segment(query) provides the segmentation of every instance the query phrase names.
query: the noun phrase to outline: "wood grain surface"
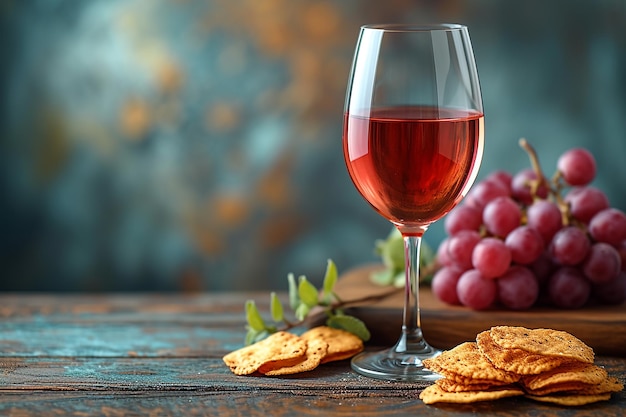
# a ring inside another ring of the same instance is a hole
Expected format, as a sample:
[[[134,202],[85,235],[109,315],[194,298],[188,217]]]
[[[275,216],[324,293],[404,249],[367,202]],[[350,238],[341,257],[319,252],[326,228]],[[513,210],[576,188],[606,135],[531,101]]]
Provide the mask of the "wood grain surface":
[[[0,294],[0,416],[332,416],[336,415],[373,416],[471,416],[479,414],[494,416],[622,416],[626,405],[626,393],[617,393],[609,401],[578,408],[557,407],[518,398],[466,405],[425,406],[417,397],[425,385],[374,380],[354,374],[347,361],[324,364],[312,372],[280,378],[233,375],[221,360],[223,354],[242,346],[245,331],[244,304],[246,299],[255,299],[261,311],[268,312],[268,293],[226,293],[189,296],[144,294],[110,295],[52,295]],[[601,355],[596,361],[623,382],[626,378],[626,359]],[[381,348],[370,343],[368,350]]]
[[[593,348],[596,354],[626,357],[626,304],[615,306],[591,306],[576,310],[566,310],[542,307],[523,311],[514,311],[502,309],[494,309],[483,311],[476,311],[460,306],[450,306],[440,301],[433,295],[428,287],[420,288],[420,300],[421,322],[424,334],[428,341],[438,348],[447,349],[465,341],[474,340],[477,333],[496,325],[512,325],[533,328],[551,328],[566,331],[576,336]],[[377,302],[369,302],[352,307],[349,312],[364,320],[376,338],[377,342],[383,344],[391,344],[395,342],[400,332],[404,291],[400,290],[392,295]],[[373,284],[370,279],[371,272],[381,268],[381,265],[366,265],[347,272],[338,282],[336,289],[342,299],[349,300],[373,296],[377,294],[388,293],[390,289]]]

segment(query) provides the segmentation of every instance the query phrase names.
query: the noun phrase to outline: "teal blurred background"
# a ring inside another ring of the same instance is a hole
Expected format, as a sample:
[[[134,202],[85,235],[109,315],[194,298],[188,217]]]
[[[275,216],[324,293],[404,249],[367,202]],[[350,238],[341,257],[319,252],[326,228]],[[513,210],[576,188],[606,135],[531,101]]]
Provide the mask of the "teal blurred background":
[[[257,289],[285,289],[289,271],[320,283],[328,258],[333,258],[341,272],[365,262],[377,261],[373,251],[375,239],[384,238],[392,228],[359,197],[347,175],[341,153],[341,127],[345,88],[359,26],[363,23],[448,21],[468,24],[479,69],[486,117],[486,151],[479,179],[494,169],[521,170],[529,161],[516,142],[525,136],[539,151],[544,170],[553,173],[558,156],[568,148],[581,145],[592,150],[600,164],[595,184],[607,193],[613,206],[626,210],[626,2],[620,0],[522,1],[310,0],[13,0],[0,5],[0,290],[119,291],[123,290],[206,291]],[[444,236],[441,221],[426,234],[426,242],[434,248]]]

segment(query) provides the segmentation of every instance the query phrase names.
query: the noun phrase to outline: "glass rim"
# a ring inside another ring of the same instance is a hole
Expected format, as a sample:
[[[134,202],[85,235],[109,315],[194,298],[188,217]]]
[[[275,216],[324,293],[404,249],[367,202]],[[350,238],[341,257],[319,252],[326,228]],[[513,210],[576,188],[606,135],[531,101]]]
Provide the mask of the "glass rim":
[[[374,30],[378,30],[386,32],[428,32],[437,30],[446,31],[454,31],[467,29],[466,25],[454,23],[441,23],[421,24],[399,23],[382,23],[380,24],[366,24],[361,26],[361,29]]]

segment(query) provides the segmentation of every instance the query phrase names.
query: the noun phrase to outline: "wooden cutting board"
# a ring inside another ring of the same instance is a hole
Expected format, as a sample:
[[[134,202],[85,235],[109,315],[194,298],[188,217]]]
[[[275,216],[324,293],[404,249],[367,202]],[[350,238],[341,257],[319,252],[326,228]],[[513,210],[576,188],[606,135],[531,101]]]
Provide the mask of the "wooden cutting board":
[[[502,309],[494,309],[486,311],[474,311],[465,307],[448,305],[438,300],[427,287],[420,288],[420,306],[422,327],[425,338],[432,345],[441,349],[448,349],[462,342],[474,340],[477,333],[496,325],[524,326],[530,328],[551,328],[566,331],[576,336],[593,348],[597,355],[626,356],[626,303],[618,306],[591,306],[576,310],[564,310],[542,307],[520,312]],[[373,301],[357,304],[347,309],[348,314],[358,317],[365,322],[372,334],[372,342],[387,345],[395,343],[400,333],[402,322],[403,290],[399,290],[379,301]],[[352,300],[389,293],[392,289],[388,287],[381,287],[371,282],[370,275],[372,271],[382,268],[381,265],[366,265],[349,271],[341,276],[335,288],[342,300]]]

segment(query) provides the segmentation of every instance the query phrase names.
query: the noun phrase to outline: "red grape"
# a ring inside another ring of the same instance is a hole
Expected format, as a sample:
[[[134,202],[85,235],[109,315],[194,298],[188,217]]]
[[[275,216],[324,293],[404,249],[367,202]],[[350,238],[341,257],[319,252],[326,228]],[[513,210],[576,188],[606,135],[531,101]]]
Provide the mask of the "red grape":
[[[499,180],[493,179],[486,179],[475,185],[474,185],[466,197],[466,204],[467,204],[481,210],[491,201],[498,197],[503,197],[510,196],[510,189]]]
[[[620,255],[614,247],[604,242],[599,242],[592,245],[588,255],[582,266],[583,273],[592,283],[601,284],[606,283],[614,279],[620,273],[621,267],[621,260]]]
[[[605,304],[614,305],[618,305],[626,301],[626,272],[622,271],[615,279],[604,284],[594,285],[593,288],[594,294],[599,301]]]
[[[443,239],[439,245],[437,249],[437,253],[436,255],[438,263],[445,266],[453,265],[453,262],[449,255],[448,248],[450,237]]]
[[[578,269],[571,267],[560,267],[550,278],[548,284],[548,294],[553,304],[560,308],[569,309],[579,308],[583,306],[589,298],[591,291],[591,285]]]
[[[511,253],[503,241],[495,238],[486,238],[478,242],[474,248],[472,255],[472,264],[481,274],[485,278],[495,278],[503,274],[509,268],[511,260]]]
[[[594,178],[596,174],[596,162],[593,156],[588,150],[581,148],[573,148],[561,155],[557,162],[557,168],[567,183],[574,186],[580,186],[589,184]]]
[[[538,200],[528,207],[526,215],[527,217],[527,225],[537,230],[546,244],[550,242],[557,231],[562,228],[562,218],[561,211],[555,203],[547,200]]]
[[[556,233],[551,243],[549,248],[551,256],[559,263],[562,265],[576,265],[583,261],[589,251],[591,245],[585,233],[579,228],[572,226],[568,226]]]
[[[486,181],[494,180],[498,181],[504,185],[509,191],[509,193],[511,189],[511,185],[513,176],[509,172],[502,170],[498,170],[494,171],[485,178]]]
[[[515,310],[522,310],[530,308],[536,301],[539,295],[539,286],[536,279],[531,271],[527,268],[522,266],[514,265],[509,268],[504,275],[497,279],[498,298],[501,303],[508,308]]]
[[[462,270],[452,267],[445,267],[438,270],[433,277],[431,284],[432,293],[441,300],[449,304],[454,305],[461,304],[457,295],[457,284],[460,277],[463,272]]]
[[[448,254],[453,264],[464,270],[470,269],[472,266],[472,253],[475,246],[481,239],[479,232],[468,230],[464,230],[451,237],[448,246]]]
[[[484,209],[483,214],[483,222],[487,230],[494,235],[500,237],[505,237],[514,229],[520,225],[522,214],[520,208],[514,200],[508,197],[498,197],[487,204]]]
[[[544,250],[544,243],[540,234],[533,228],[526,226],[520,226],[515,229],[506,237],[505,242],[506,247],[510,250],[512,261],[519,264],[529,264],[537,260]]]
[[[590,221],[588,229],[590,234],[596,241],[605,242],[610,244],[616,246],[626,239],[626,214],[618,209],[612,208],[607,208],[597,213]]]
[[[616,247],[620,255],[622,268],[622,271],[626,271],[626,239],[616,246]]]
[[[496,299],[497,293],[497,285],[495,280],[487,279],[482,276],[479,271],[473,269],[464,272],[459,279],[457,286],[457,295],[462,304],[476,310],[483,310],[493,305]]]
[[[493,171],[473,187],[467,196],[463,206],[458,206],[449,213],[444,222],[444,229],[448,236],[441,243],[437,251],[437,260],[442,269],[433,276],[433,291],[438,298],[450,304],[461,304],[479,310],[492,306],[499,300],[500,305],[509,309],[526,309],[538,304],[570,309],[581,307],[593,299],[605,304],[618,304],[626,301],[626,211],[611,207],[605,192],[590,185],[596,174],[596,162],[592,154],[583,148],[575,148],[563,153],[557,163],[557,174],[550,179],[532,168],[523,169],[513,175],[503,170]],[[527,143],[519,143],[529,154],[534,168],[539,164],[536,153]]]
[[[533,201],[533,196],[531,193],[530,183],[537,180],[537,173],[532,169],[528,168],[517,173],[513,178],[511,184],[511,191],[513,198],[525,205],[530,205]],[[543,185],[537,189],[537,196],[541,198],[546,198],[548,194],[548,189]]]
[[[572,216],[582,222],[587,223],[599,212],[609,207],[609,201],[605,194],[600,190],[591,186],[587,186],[573,189],[565,196],[565,200],[570,206],[570,212]]]
[[[550,256],[544,251],[539,258],[529,265],[530,268],[534,274],[540,286],[544,286],[543,285],[553,273],[556,267]]]
[[[457,206],[448,213],[444,219],[444,228],[447,234],[452,236],[462,230],[474,230],[478,231],[482,223],[482,214],[480,210],[467,204]]]

